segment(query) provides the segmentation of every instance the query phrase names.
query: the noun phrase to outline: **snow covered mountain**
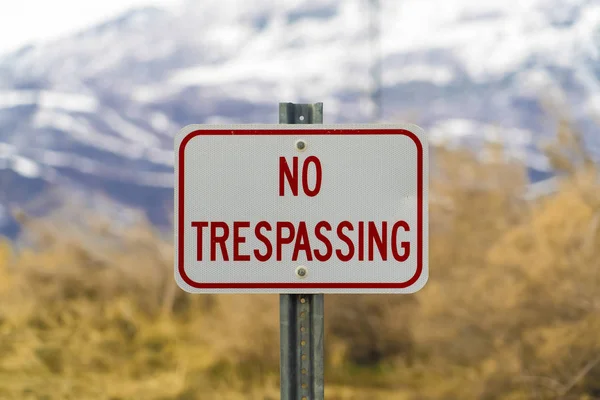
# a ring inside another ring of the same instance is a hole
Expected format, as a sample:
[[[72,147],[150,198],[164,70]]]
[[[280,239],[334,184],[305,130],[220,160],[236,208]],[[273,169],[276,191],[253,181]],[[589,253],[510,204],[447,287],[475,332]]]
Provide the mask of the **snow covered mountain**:
[[[373,50],[369,41],[369,0],[276,1],[192,0],[175,12],[152,8],[139,9],[68,38],[0,56],[0,192],[3,205],[27,202],[50,188],[64,188],[63,193],[102,193],[112,201],[145,209],[152,220],[161,225],[168,223],[168,214],[172,207],[173,163],[173,134],[189,123],[277,123],[277,102],[324,102],[326,123],[369,122],[371,113],[368,94]],[[484,2],[472,0],[383,0],[380,14],[384,120],[408,120],[427,128],[433,141],[446,139],[475,144],[487,137],[505,141],[516,156],[528,161],[534,181],[548,176],[546,160],[534,150],[535,141],[555,133],[542,105],[545,100],[567,108],[584,133],[587,145],[600,156],[600,131],[594,123],[595,112],[600,112],[600,2],[593,0],[491,0]]]

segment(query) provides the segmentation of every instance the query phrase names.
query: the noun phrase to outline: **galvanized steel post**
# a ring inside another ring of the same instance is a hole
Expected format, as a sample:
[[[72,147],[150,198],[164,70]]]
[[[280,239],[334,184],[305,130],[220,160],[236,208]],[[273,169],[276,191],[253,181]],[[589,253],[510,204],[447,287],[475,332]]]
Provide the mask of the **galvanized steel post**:
[[[324,400],[324,294],[280,294],[280,374],[281,400]],[[279,103],[279,124],[323,124],[323,103],[307,104]]]

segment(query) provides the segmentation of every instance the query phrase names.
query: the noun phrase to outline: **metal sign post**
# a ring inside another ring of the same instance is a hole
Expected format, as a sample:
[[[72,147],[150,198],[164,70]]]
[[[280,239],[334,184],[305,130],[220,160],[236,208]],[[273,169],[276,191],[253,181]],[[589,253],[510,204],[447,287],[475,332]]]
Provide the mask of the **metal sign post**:
[[[280,374],[281,400],[324,400],[324,294],[280,294]],[[279,124],[323,124],[323,103],[307,104],[279,103]]]

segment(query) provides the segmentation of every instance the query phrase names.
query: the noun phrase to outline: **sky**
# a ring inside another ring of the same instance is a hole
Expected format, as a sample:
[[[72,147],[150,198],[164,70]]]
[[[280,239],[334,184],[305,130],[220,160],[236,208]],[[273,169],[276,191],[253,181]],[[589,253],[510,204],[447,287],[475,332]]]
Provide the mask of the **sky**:
[[[98,0],[92,1],[70,0],[7,0],[0,3],[0,54],[16,50],[25,45],[57,39],[106,20],[130,9],[141,6],[150,5],[165,7],[175,7],[180,4],[180,0]]]

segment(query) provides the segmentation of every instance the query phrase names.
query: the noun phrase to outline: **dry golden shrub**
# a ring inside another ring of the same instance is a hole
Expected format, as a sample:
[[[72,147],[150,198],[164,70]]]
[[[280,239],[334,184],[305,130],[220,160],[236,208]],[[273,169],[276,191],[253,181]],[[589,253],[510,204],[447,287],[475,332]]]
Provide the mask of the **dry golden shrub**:
[[[508,160],[497,146],[488,147],[486,163],[469,150],[434,148],[430,189],[430,280],[423,290],[413,296],[326,296],[327,399],[371,399],[459,399],[463,400],[600,399],[600,188],[596,168],[575,133],[562,126],[557,146],[546,148],[554,166],[562,173],[556,192],[535,200],[525,200],[526,172],[521,164]],[[72,207],[68,213],[42,219],[19,215],[27,233],[19,243],[0,242],[0,399],[149,399],[153,400],[230,399],[278,399],[278,299],[276,295],[189,295],[177,288],[173,279],[173,250],[171,238],[165,239],[145,221],[126,229],[100,218],[84,218]]]

